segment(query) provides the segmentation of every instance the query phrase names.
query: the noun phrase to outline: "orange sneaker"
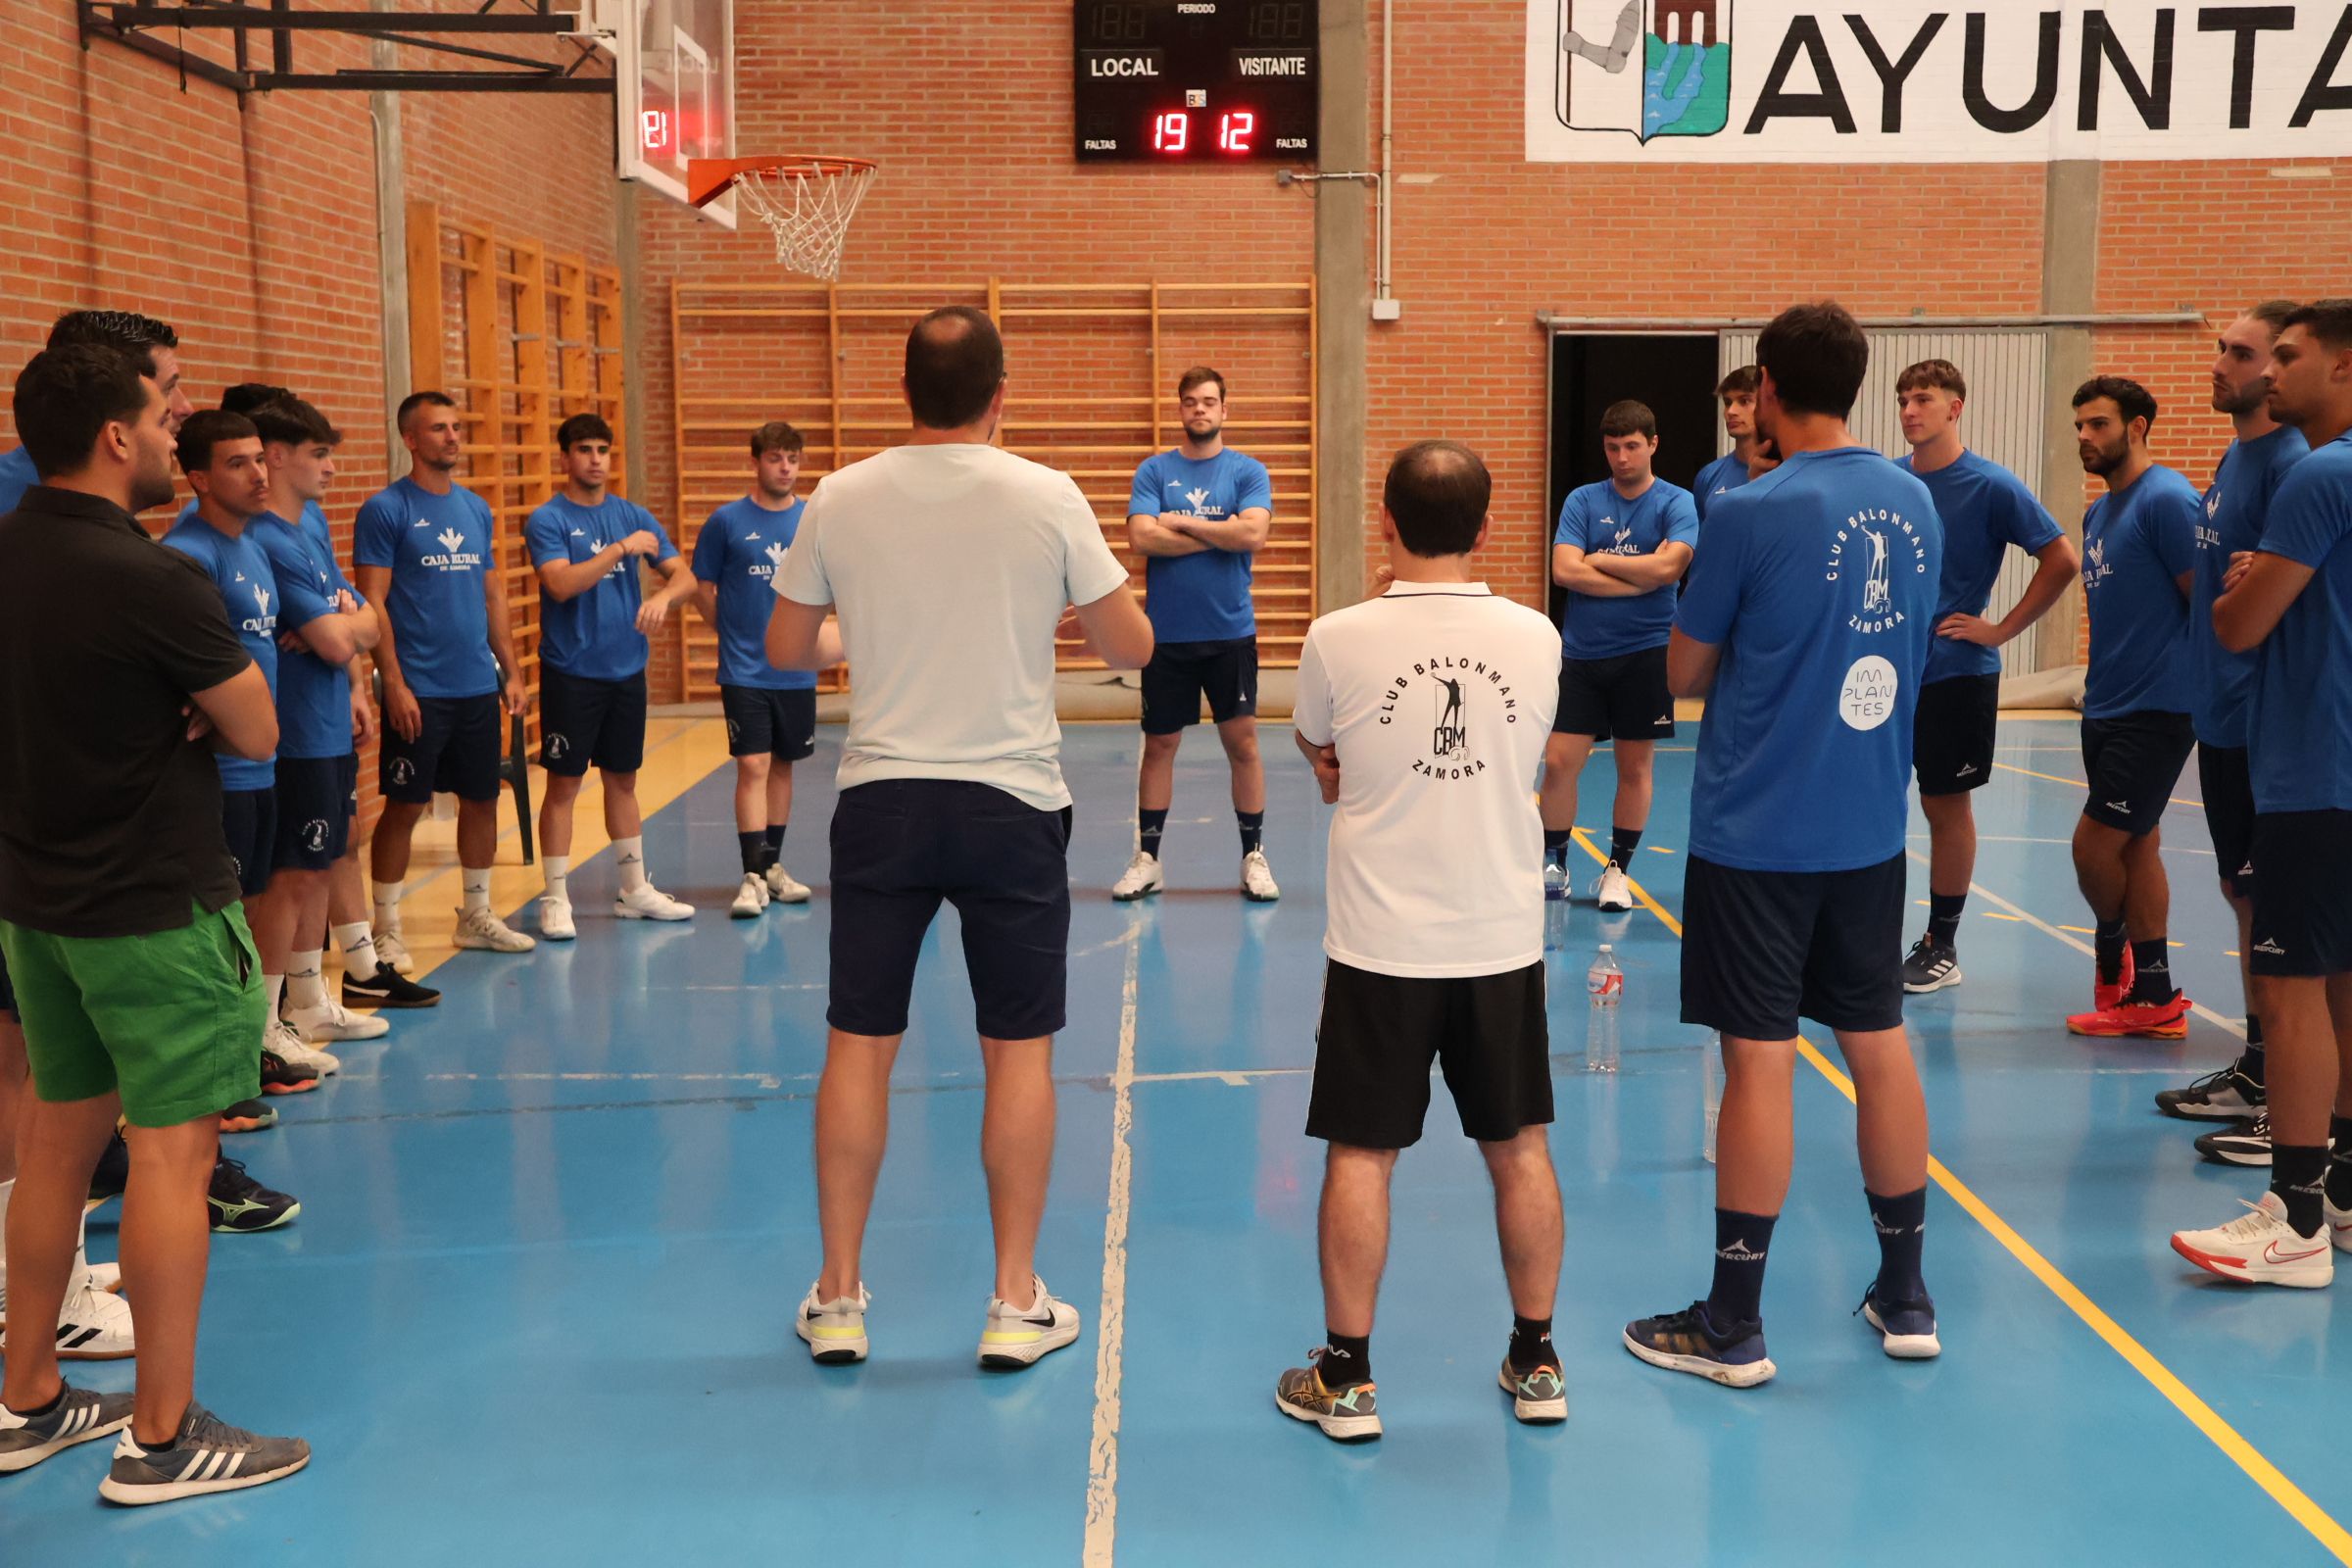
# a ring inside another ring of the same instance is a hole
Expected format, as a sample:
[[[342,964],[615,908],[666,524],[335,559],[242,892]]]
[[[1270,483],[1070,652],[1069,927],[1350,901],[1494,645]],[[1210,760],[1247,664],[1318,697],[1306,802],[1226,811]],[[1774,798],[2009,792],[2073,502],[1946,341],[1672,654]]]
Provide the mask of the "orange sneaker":
[[[2096,1038],[2133,1038],[2176,1041],[2186,1037],[2190,1003],[2183,993],[2176,991],[2168,1001],[2151,1004],[2124,1002],[2090,1012],[2069,1016],[2068,1027],[2072,1034]]]
[[[2135,969],[2132,948],[2127,944],[2123,951],[2122,963],[2117,982],[2111,986],[2098,982],[2094,963],[2093,1012],[2109,1012],[2122,1005],[2134,981]]]

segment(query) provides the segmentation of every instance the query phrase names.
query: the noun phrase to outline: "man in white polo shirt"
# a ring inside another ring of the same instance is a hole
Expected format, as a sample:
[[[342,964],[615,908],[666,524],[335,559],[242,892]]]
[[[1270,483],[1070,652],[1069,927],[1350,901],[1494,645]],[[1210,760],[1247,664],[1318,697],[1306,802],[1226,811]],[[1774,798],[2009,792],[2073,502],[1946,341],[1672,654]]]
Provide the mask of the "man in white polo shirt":
[[[767,659],[779,668],[818,668],[843,651],[819,645],[823,619],[834,606],[856,677],[832,831],[832,905],[828,1054],[817,1097],[815,1138],[823,1266],[794,1325],[818,1362],[860,1361],[868,1351],[859,1252],[887,1138],[889,1075],[906,1027],[918,951],[943,900],[959,911],[987,1080],[982,1148],[996,1240],[996,1281],[978,1349],[982,1365],[1017,1369],[1077,1339],[1078,1312],[1049,1295],[1033,1264],[1051,1169],[1054,1119],[1051,1042],[1065,1020],[1070,795],[1061,777],[1053,691],[1055,628],[1071,603],[1089,640],[1112,667],[1138,668],[1151,658],[1153,634],[1089,505],[1071,478],[990,445],[1004,405],[1004,346],[985,313],[956,307],[926,315],[908,335],[903,385],[915,424],[907,443],[831,473],[816,487],[773,585],[779,598],[767,631]]]
[[[1453,442],[1424,441],[1399,452],[1386,475],[1381,523],[1394,581],[1382,596],[1315,621],[1301,650],[1294,722],[1329,804],[1335,804],[1327,869],[1327,968],[1306,1133],[1329,1143],[1319,1229],[1328,1337],[1308,1365],[1281,1375],[1277,1407],[1342,1441],[1378,1437],[1382,1431],[1367,1350],[1387,1245],[1390,1178],[1399,1151],[1420,1139],[1434,1061],[1442,1067],[1465,1134],[1478,1141],[1492,1179],[1515,1327],[1499,1377],[1522,1422],[1564,1420],[1567,1401],[1549,1328],[1562,1250],[1561,1202],[1545,1135],[1552,1113],[1543,959],[1542,822],[1532,795],[1557,704],[1561,636],[1545,615],[1494,595],[1471,575],[1471,554],[1487,540],[1491,478],[1477,455]]]

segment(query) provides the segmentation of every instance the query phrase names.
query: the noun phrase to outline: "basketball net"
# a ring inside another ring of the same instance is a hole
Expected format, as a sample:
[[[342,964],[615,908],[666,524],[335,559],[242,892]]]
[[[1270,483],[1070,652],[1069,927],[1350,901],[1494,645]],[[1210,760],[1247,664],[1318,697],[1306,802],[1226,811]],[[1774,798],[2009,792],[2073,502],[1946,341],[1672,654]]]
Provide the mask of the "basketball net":
[[[789,269],[822,280],[836,281],[851,220],[878,170],[870,161],[821,156],[799,156],[768,160],[698,160],[689,165],[690,197],[703,206],[732,184],[740,204],[766,225],[774,236],[778,262]]]

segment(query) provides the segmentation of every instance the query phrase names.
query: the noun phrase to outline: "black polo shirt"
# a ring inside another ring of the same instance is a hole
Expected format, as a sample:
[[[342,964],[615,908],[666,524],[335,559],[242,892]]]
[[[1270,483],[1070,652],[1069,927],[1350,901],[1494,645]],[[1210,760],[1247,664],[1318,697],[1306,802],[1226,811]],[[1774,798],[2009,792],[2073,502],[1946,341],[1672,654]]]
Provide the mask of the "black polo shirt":
[[[199,564],[146,536],[129,514],[102,498],[36,485],[0,523],[0,919],[64,937],[117,937],[175,929],[239,898],[237,880],[225,845],[218,765],[208,743],[186,739],[188,695],[228,681],[252,662],[228,623],[218,592]]]

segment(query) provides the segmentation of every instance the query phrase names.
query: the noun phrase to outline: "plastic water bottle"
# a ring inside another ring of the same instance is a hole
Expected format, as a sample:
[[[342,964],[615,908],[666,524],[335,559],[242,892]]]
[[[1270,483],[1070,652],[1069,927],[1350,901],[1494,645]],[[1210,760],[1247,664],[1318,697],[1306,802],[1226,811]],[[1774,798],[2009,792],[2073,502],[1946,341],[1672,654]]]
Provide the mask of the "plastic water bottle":
[[[1546,953],[1560,951],[1566,944],[1571,906],[1571,884],[1565,868],[1547,859],[1544,869],[1544,948]]]
[[[1711,1033],[1705,1047],[1702,1061],[1703,1142],[1703,1157],[1710,1165],[1717,1160],[1717,1140],[1723,1090],[1722,1044],[1720,1035]]]
[[[1586,1069],[1591,1072],[1613,1073],[1619,1069],[1619,1010],[1626,979],[1609,944],[1601,944],[1587,976],[1589,1012]]]

